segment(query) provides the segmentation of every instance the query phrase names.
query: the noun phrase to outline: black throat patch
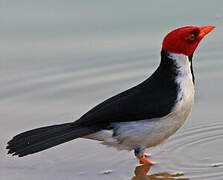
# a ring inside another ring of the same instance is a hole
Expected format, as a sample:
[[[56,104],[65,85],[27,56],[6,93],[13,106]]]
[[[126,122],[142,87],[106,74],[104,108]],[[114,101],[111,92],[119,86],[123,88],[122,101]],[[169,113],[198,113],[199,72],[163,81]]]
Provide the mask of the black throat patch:
[[[188,57],[190,62],[191,62],[191,66],[190,67],[193,81],[194,84],[195,82],[195,78],[193,68],[193,60],[192,62],[193,58],[193,54]]]

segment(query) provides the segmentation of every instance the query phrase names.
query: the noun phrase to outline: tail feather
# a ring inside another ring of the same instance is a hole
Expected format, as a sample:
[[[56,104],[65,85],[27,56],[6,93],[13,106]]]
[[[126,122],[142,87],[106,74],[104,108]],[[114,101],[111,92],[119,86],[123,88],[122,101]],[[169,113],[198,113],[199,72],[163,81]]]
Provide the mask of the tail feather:
[[[16,140],[21,139],[25,137],[36,135],[40,135],[38,134],[43,133],[49,130],[52,132],[52,131],[61,130],[62,126],[64,128],[69,126],[72,124],[70,123],[64,123],[66,124],[61,124],[57,125],[47,126],[39,128],[38,128],[24,132],[19,134],[14,137],[13,138],[10,142],[9,140],[10,143],[12,140]]]
[[[47,137],[55,136],[62,132],[65,133],[72,128],[71,124],[69,123],[64,124],[56,125],[44,127],[39,128],[24,132],[13,137],[13,139],[8,142],[7,150],[8,149],[9,149],[8,153],[10,154],[13,153],[19,149],[21,149],[31,145],[39,142],[43,140],[47,139]]]
[[[28,131],[17,135],[11,140],[8,143],[7,149],[9,154],[17,155],[20,157],[39,152],[44,150],[55,146],[66,142],[89,134],[94,132],[94,130],[84,127],[78,126],[74,126],[73,123],[68,123],[64,124],[56,125],[44,127]]]

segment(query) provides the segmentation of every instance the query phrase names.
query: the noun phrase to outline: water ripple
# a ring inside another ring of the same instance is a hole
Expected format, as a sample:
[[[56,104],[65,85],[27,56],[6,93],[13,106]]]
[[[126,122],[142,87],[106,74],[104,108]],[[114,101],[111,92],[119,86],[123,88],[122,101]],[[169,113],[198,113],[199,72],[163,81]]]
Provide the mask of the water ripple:
[[[223,163],[223,154],[221,150],[223,142],[223,123],[219,122],[217,123],[202,124],[191,128],[184,129],[184,132],[181,133],[168,141],[165,148],[164,154],[168,154],[173,160],[171,164],[171,169],[183,169],[185,173],[189,178],[194,179],[221,179],[223,175],[223,166],[220,165]],[[216,166],[215,167],[214,163],[219,163],[221,164]]]

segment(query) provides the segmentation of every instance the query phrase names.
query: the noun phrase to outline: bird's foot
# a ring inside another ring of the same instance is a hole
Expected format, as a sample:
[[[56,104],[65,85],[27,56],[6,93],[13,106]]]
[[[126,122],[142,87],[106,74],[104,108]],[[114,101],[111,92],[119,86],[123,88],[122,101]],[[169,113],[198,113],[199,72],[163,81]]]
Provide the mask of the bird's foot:
[[[153,165],[155,164],[147,159],[146,157],[151,156],[152,155],[145,153],[142,154],[144,155],[140,157],[136,157],[139,159],[139,163],[141,164],[145,164],[150,166]]]

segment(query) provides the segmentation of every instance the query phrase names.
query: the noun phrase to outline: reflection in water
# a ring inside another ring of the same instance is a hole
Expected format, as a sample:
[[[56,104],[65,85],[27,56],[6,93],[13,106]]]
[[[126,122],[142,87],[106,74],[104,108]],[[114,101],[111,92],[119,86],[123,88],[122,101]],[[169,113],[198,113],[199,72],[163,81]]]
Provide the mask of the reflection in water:
[[[153,174],[151,175],[146,175],[150,169],[151,167],[152,166],[144,165],[140,165],[142,166],[137,166],[135,169],[135,176],[130,180],[190,180],[187,178],[182,178],[181,176],[185,175],[182,173],[171,174],[167,172]]]

